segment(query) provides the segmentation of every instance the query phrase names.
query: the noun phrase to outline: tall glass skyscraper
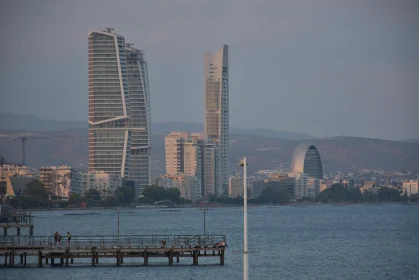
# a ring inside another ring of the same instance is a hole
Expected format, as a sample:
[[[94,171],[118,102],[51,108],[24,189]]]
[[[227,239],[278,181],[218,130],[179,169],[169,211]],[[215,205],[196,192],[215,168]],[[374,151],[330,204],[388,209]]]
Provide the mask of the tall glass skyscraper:
[[[224,45],[215,53],[205,53],[204,58],[205,70],[204,68],[205,78],[205,121],[204,126],[205,134],[214,142],[218,144],[216,160],[217,176],[216,194],[220,195],[228,190],[228,155],[229,133],[229,93],[228,70],[228,46]]]
[[[126,179],[135,181],[137,187],[140,193],[150,182],[150,145],[151,127],[150,102],[147,67],[143,52],[125,43],[124,37],[115,33],[112,29],[108,28],[102,31],[94,30],[89,33],[88,38],[89,93],[89,171],[104,171],[108,173],[118,173]]]

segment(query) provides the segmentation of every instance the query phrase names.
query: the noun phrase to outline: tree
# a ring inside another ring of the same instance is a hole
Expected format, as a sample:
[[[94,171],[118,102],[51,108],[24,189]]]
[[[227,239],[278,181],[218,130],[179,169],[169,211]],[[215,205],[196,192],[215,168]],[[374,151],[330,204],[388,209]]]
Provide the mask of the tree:
[[[387,187],[380,187],[378,191],[378,198],[380,201],[395,202],[401,201],[401,198],[400,193],[398,190],[389,188]]]
[[[37,180],[35,180],[26,185],[26,191],[25,193],[26,195],[36,197],[42,199],[48,199],[48,194],[41,181]]]
[[[84,198],[87,201],[88,205],[93,206],[91,205],[96,205],[100,204],[101,200],[100,192],[95,189],[89,189],[89,191],[85,193]]]
[[[125,200],[124,194],[121,192],[115,192],[115,195],[118,199],[121,204],[122,201],[122,204]]]
[[[348,200],[348,190],[345,189],[342,184],[337,183],[333,184],[330,188],[326,189],[319,194],[318,200],[322,202],[330,202],[328,201],[335,202],[344,202]]]
[[[81,201],[81,199],[79,195],[75,193],[71,193],[69,197],[68,204],[71,205],[80,205]]]
[[[120,204],[120,203],[119,199],[115,196],[110,196],[106,198],[104,202],[105,206],[110,207],[114,207]]]
[[[270,203],[279,204],[286,203],[290,200],[289,199],[288,195],[284,192],[276,192],[271,188],[267,188],[263,190],[258,199],[259,203]]]
[[[174,188],[170,188],[166,189],[158,186],[153,185],[144,189],[142,194],[145,197],[139,200],[143,202],[147,201],[149,203],[159,201],[169,200],[173,203],[180,203],[181,199],[180,198],[180,192],[178,189]]]
[[[21,208],[29,208],[48,207],[52,207],[52,202],[48,198],[48,194],[42,183],[38,180],[35,180],[26,185],[26,191],[22,195],[15,197],[10,200],[10,205]]]
[[[115,195],[117,195],[120,200],[121,203],[124,203],[128,204],[130,203],[134,200],[135,196],[135,190],[129,187],[120,187],[115,191]],[[117,193],[121,193],[122,195],[123,196],[119,196],[117,194]],[[121,198],[121,197],[122,197],[122,201]]]

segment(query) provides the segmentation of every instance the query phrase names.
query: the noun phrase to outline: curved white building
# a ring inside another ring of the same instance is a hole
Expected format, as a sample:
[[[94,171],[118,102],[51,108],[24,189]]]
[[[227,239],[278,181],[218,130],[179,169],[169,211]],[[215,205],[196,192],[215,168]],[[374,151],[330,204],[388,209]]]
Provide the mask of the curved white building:
[[[307,143],[302,143],[298,145],[293,155],[291,166],[291,172],[304,173],[311,177],[318,179],[323,179],[323,172],[321,158],[319,153],[317,149],[314,145]]]

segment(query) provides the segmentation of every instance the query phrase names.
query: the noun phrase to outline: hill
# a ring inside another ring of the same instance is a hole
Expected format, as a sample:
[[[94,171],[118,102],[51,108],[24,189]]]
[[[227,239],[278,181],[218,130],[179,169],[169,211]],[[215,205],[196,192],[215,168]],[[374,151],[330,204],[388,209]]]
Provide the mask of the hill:
[[[348,172],[357,172],[363,169],[379,169],[387,171],[399,171],[404,170],[419,174],[419,143],[413,143],[375,139],[346,137],[309,140],[316,145],[321,155],[325,172],[343,171]],[[66,164],[83,169],[87,169],[88,161],[88,129],[75,129],[64,131],[55,131],[33,132],[28,134],[41,138],[28,140],[26,152],[27,164],[34,167],[49,165],[59,165]],[[262,169],[273,169],[289,167],[294,150],[301,141],[258,136],[231,134],[230,139],[230,147],[229,166],[232,173],[239,172],[238,162],[242,156],[247,156],[249,163],[249,173]],[[4,155],[10,163],[21,163],[21,146],[19,141],[12,141],[13,137],[22,135],[23,131],[0,131],[0,155]],[[164,173],[165,164],[164,145],[164,134],[153,134],[152,139],[152,173],[157,174]]]
[[[62,131],[66,130],[88,128],[88,123],[83,121],[65,121],[45,120],[35,116],[29,115],[0,114],[0,130],[22,130],[38,132],[43,131]],[[250,135],[254,135],[279,138],[298,140],[310,139],[314,137],[305,134],[286,131],[279,131],[267,129],[245,129],[230,127],[230,134]],[[200,123],[172,122],[152,122],[152,134],[163,134],[174,131],[199,132],[204,130],[204,125]]]

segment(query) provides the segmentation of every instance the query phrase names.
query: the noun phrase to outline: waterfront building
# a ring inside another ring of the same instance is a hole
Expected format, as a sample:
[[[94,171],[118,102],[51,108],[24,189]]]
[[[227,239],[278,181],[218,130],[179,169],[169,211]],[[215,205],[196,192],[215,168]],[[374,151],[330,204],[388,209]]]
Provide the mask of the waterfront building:
[[[405,192],[407,196],[412,196],[410,195],[418,194],[418,190],[419,180],[411,180],[403,182],[402,188],[403,190],[403,194],[405,194]]]
[[[268,179],[258,180],[254,180],[252,184],[253,193],[253,197],[255,198],[259,197],[264,190],[270,188],[275,192],[279,192],[286,193],[291,201],[294,199],[294,177],[290,177],[286,174],[272,174]]]
[[[6,177],[6,196],[16,196],[23,195],[26,191],[28,183],[29,184],[37,180],[36,176],[30,175],[12,175],[14,176],[10,176]]]
[[[237,175],[229,178],[229,196],[232,197],[239,197],[237,196],[243,197],[244,195],[244,189],[243,182],[244,184],[244,179],[241,175]],[[248,198],[252,198],[253,196],[253,178],[248,177],[246,182],[248,191]]]
[[[135,181],[137,194],[141,193],[143,189],[150,184],[150,149],[151,125],[150,102],[147,65],[142,51],[133,47],[132,44],[127,44],[124,37],[114,32],[110,27],[105,30],[92,30],[88,36],[89,96],[89,171],[102,171],[108,174],[118,174],[122,178],[126,178]]]
[[[172,132],[165,137],[165,148],[166,170],[166,175],[176,175],[184,173],[184,162],[185,158],[184,149],[184,143],[187,142],[189,134],[186,132]]]
[[[311,198],[315,198],[320,192],[321,182],[319,179],[311,177],[308,177],[307,182],[307,196]]]
[[[228,155],[229,133],[229,76],[228,53],[228,46],[224,45],[215,53],[205,53],[204,58],[205,90],[204,98],[205,110],[204,133],[209,137],[210,141],[216,144],[218,153],[214,154],[216,158],[216,183],[214,187],[214,191],[217,195],[221,195],[228,189]]]
[[[103,171],[91,171],[82,174],[80,191],[79,195],[84,196],[89,190],[93,189],[98,191],[102,199],[106,198],[106,197],[114,195],[114,193],[118,188],[122,187],[122,183],[123,181],[121,175],[118,173],[107,173]]]
[[[200,183],[199,178],[195,176],[185,175],[165,175],[167,176],[162,176],[157,179],[157,185],[161,187],[168,188],[175,188],[179,190],[181,197],[187,200],[195,201],[201,199],[201,194]]]
[[[69,197],[71,188],[71,179],[72,175],[71,175],[74,170],[69,166],[53,166],[49,167],[43,167],[39,169],[39,179],[43,184],[45,188],[50,195],[60,197],[66,199]]]
[[[323,179],[323,170],[321,158],[319,153],[317,149],[314,145],[307,143],[302,143],[298,145],[294,152],[291,164],[291,172],[298,173],[304,173],[311,177],[318,179]]]
[[[166,175],[183,175],[197,177],[199,184],[200,196],[207,196],[216,194],[217,176],[217,163],[218,145],[215,143],[209,142],[209,138],[205,134],[201,133],[173,132],[165,136],[166,169]]]

